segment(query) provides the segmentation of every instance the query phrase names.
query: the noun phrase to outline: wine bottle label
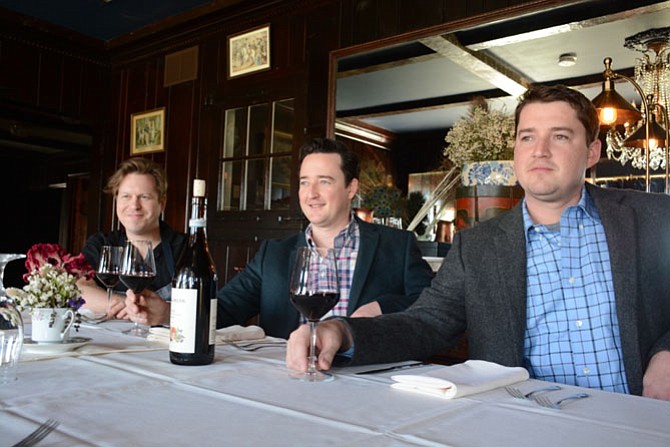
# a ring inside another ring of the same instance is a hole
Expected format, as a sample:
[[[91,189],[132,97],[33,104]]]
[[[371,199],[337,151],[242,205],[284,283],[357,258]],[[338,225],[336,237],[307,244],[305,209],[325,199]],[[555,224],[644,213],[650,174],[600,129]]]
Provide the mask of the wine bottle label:
[[[215,298],[210,300],[210,324],[209,345],[216,344],[216,339],[217,317],[217,306],[218,300]]]
[[[170,322],[170,335],[169,350],[173,352],[184,353],[195,353],[196,324],[197,296],[198,290],[190,289],[173,288],[172,292]]]

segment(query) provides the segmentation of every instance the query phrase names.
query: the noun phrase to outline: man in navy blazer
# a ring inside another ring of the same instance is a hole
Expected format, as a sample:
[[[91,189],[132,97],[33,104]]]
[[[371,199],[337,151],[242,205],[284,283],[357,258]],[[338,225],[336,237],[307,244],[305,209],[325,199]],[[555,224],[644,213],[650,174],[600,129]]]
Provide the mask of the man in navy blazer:
[[[364,222],[353,216],[351,203],[358,189],[359,163],[357,156],[340,142],[328,139],[316,139],[301,147],[299,196],[301,208],[310,223],[305,231],[283,240],[264,241],[256,254],[246,267],[218,292],[217,328],[244,323],[259,314],[259,323],[268,335],[285,338],[300,325],[300,314],[290,302],[288,281],[297,247],[312,245],[340,250],[347,246],[347,257],[354,261],[346,261],[352,275],[345,315],[356,317],[368,317],[403,310],[413,303],[433,278],[432,270],[422,257],[413,233]],[[153,325],[169,323],[169,304],[155,299],[150,293],[139,298],[129,291],[126,302],[130,313],[140,322]]]
[[[426,357],[447,350],[467,328],[470,358],[527,368],[533,377],[552,381],[670,400],[670,196],[601,188],[585,184],[585,171],[599,160],[598,115],[589,100],[580,93],[562,86],[548,87],[537,86],[527,91],[516,110],[515,172],[526,198],[508,213],[458,233],[433,283],[407,311],[375,318],[329,320],[319,325],[319,368],[328,370],[336,353],[348,351],[352,364],[387,362]],[[290,336],[286,365],[295,370],[306,370],[306,332],[302,327]]]

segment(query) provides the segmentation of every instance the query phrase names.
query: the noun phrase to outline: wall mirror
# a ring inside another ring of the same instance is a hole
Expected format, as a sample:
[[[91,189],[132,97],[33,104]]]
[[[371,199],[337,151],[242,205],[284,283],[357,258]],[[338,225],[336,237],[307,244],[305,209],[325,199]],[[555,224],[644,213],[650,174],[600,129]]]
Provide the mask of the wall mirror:
[[[612,57],[614,71],[633,76],[637,59],[646,57],[642,52],[624,47],[625,38],[650,29],[667,27],[670,22],[670,2],[630,1],[581,1],[549,9],[511,8],[507,14],[497,13],[414,33],[376,43],[334,51],[331,61],[331,131],[335,133],[349,125],[380,129],[397,135],[420,131],[447,130],[455,120],[467,113],[469,102],[473,96],[483,96],[490,99],[495,107],[504,107],[512,113],[516,104],[516,97],[529,83],[564,84],[576,87],[592,100],[601,90],[603,61],[606,56]],[[639,105],[639,97],[630,85],[616,83],[617,91]]]

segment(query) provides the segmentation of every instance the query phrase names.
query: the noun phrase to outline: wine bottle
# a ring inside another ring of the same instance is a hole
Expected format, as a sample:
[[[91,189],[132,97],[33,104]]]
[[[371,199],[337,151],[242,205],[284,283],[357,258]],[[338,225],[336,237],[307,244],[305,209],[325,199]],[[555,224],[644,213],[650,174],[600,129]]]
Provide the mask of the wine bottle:
[[[206,232],[206,213],[205,180],[194,179],[191,218],[189,222],[189,237],[188,244],[177,263],[172,285],[170,321],[170,340],[169,347],[171,363],[183,365],[201,365],[210,364],[214,359],[217,306],[216,292],[217,288],[217,278],[215,266],[208,248]]]

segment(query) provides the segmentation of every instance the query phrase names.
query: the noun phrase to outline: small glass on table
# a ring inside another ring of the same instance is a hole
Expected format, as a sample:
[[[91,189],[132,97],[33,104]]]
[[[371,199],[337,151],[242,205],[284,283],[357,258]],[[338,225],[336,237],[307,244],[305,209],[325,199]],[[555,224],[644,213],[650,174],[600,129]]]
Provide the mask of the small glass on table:
[[[312,382],[327,381],[334,380],[332,374],[316,370],[316,363],[317,359],[316,350],[317,324],[319,320],[331,310],[339,300],[339,284],[335,250],[313,247],[300,247],[297,251],[290,281],[290,300],[308,322],[310,329],[310,343],[308,368],[306,372],[293,372],[290,377],[298,380]]]
[[[137,240],[133,241],[127,241],[123,251],[123,255],[119,277],[122,283],[138,296],[154,279],[156,275],[156,269],[152,245],[151,241],[145,240]],[[134,321],[134,325],[131,329],[124,331],[124,333],[141,337],[146,337],[149,332],[149,328]]]

